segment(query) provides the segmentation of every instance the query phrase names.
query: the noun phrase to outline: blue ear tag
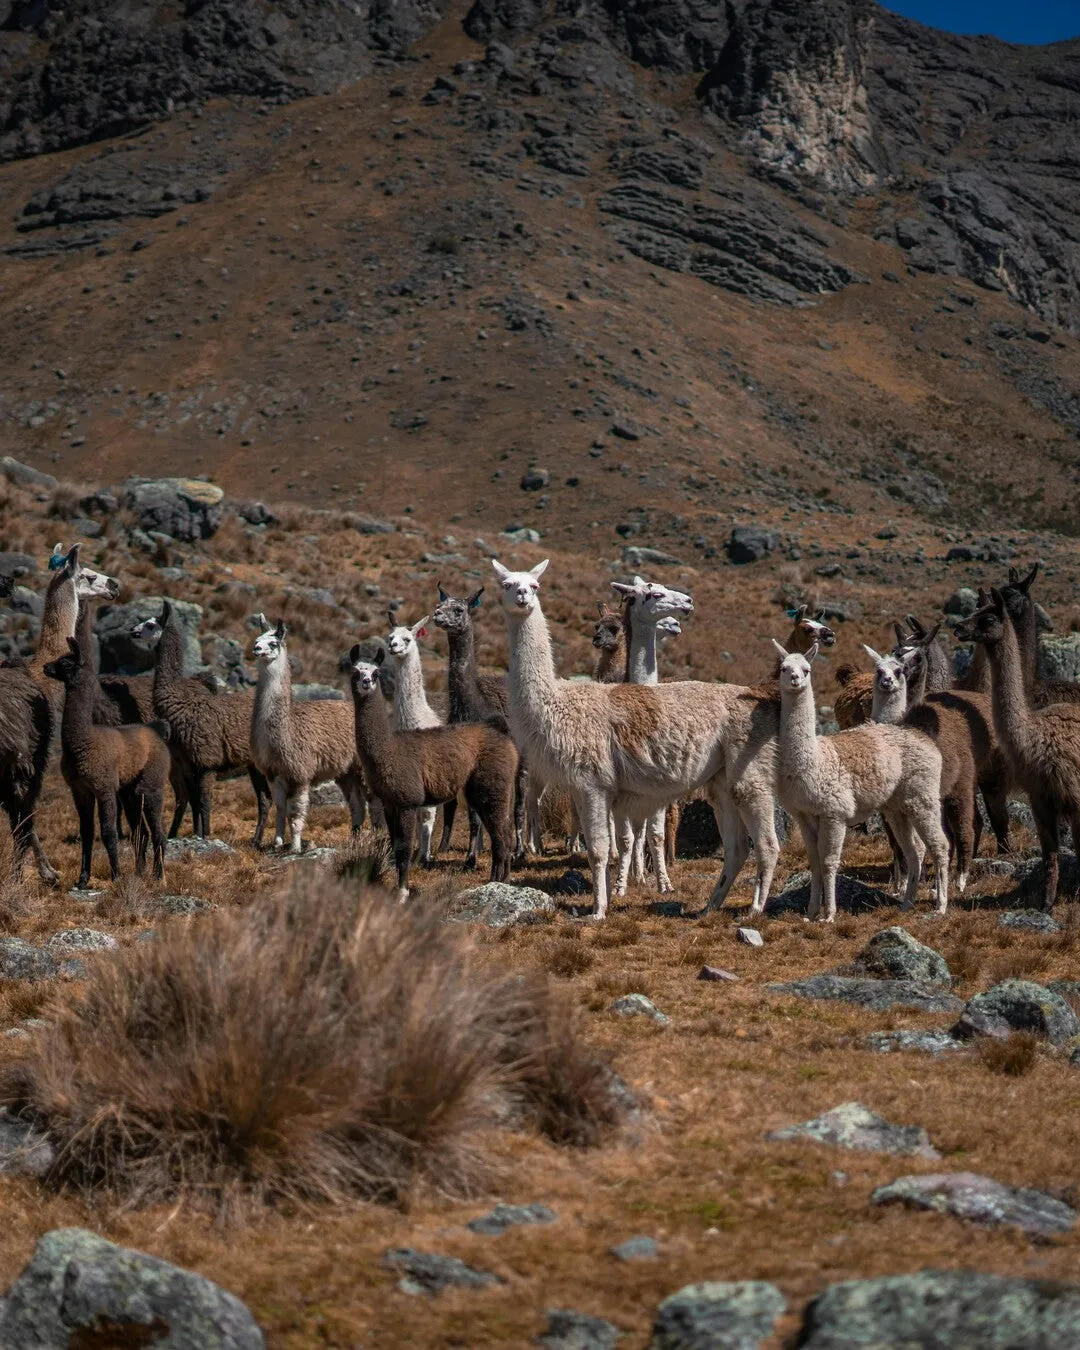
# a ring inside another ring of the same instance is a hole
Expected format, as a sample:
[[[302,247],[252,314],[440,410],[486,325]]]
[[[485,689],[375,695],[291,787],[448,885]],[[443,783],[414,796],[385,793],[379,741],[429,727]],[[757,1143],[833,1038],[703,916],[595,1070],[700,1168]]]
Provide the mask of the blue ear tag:
[[[797,617],[798,613],[798,609],[788,609],[786,612],[787,616],[793,619]]]
[[[66,563],[67,559],[67,555],[55,553],[49,558],[48,569],[51,571],[60,570]]]

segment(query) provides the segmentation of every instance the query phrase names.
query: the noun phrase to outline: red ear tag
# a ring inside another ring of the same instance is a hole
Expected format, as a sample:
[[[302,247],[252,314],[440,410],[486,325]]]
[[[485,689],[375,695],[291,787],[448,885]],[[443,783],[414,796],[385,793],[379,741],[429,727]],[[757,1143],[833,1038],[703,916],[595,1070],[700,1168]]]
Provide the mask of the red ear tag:
[[[426,636],[427,631],[426,627],[422,627],[417,633],[417,637],[421,637]]]

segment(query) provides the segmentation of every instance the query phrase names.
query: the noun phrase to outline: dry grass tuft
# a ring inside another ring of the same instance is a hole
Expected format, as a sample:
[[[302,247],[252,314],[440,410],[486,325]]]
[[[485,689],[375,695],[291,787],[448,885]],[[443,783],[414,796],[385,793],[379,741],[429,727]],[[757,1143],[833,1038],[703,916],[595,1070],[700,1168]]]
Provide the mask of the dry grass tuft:
[[[631,916],[617,915],[608,919],[603,926],[599,926],[593,938],[593,945],[602,950],[634,945],[639,942],[642,932],[640,923]]]
[[[153,893],[145,877],[131,872],[124,872],[113,885],[99,896],[94,904],[93,911],[96,918],[114,924],[136,923],[151,917]]]
[[[369,837],[350,835],[349,840],[339,850],[334,862],[334,874],[342,882],[388,889],[395,881],[392,849],[388,838],[382,835]]]
[[[583,974],[593,967],[596,959],[595,954],[584,944],[563,938],[555,941],[542,953],[543,964],[551,974],[564,978],[571,978]]]
[[[279,898],[243,912],[218,914],[94,965],[83,993],[57,1013],[53,1030],[35,1039],[28,1058],[7,1070],[0,1094],[10,1109],[42,1125],[58,1149],[50,1182],[136,1204],[176,1198],[231,1214],[257,1202],[367,1198],[399,1202],[419,1183],[454,1195],[471,1192],[486,1172],[477,1132],[507,1105],[560,1142],[591,1143],[616,1112],[601,1090],[609,1071],[583,1048],[576,1022],[542,979],[513,978],[483,962],[463,931],[441,923],[437,906],[401,906],[375,890],[329,885],[325,878],[301,878]]]
[[[990,982],[994,984],[1010,979],[1031,979],[1048,967],[1050,958],[1046,949],[1036,948],[1015,948],[1007,951],[993,958],[990,964],[989,973]]]
[[[983,962],[980,952],[972,946],[961,945],[952,948],[945,953],[945,958],[955,981],[959,983],[972,984],[977,981],[982,970]]]
[[[1036,1063],[1039,1040],[1034,1033],[1021,1031],[1013,1034],[1005,1040],[987,1039],[978,1042],[978,1053],[981,1063],[991,1072],[1011,1077],[1021,1077],[1029,1073]]]

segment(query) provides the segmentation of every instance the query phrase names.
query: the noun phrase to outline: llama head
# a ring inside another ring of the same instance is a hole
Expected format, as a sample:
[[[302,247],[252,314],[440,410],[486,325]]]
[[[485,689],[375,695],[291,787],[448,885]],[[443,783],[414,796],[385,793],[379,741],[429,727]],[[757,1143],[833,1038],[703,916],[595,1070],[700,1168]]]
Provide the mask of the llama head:
[[[385,642],[386,648],[398,663],[404,660],[411,650],[417,649],[417,639],[426,635],[426,625],[429,620],[429,616],[425,616],[412,626],[393,626]]]
[[[154,646],[159,642],[166,626],[169,622],[173,612],[169,599],[164,599],[160,616],[156,617],[152,616],[135,625],[131,631],[131,635],[134,640],[148,646]]]
[[[886,695],[891,695],[899,692],[906,687],[906,667],[904,658],[893,653],[882,655],[864,643],[864,649],[874,664],[875,668],[874,683],[876,688]]]
[[[253,645],[254,656],[264,665],[269,666],[280,660],[286,659],[286,640],[287,628],[283,619],[279,619],[273,629],[268,625],[265,616],[260,614],[259,620],[266,630],[255,641]]]
[[[50,570],[58,572],[63,581],[71,581],[74,585],[76,598],[81,601],[88,599],[103,599],[114,600],[119,597],[121,587],[119,581],[106,575],[83,567],[80,560],[81,545],[77,544],[65,555],[60,544],[56,544],[49,562]]]
[[[539,579],[548,566],[549,560],[544,560],[526,572],[512,572],[496,560],[492,558],[492,565],[502,583],[502,594],[504,610],[509,614],[524,615],[539,607]]]
[[[1038,573],[1040,563],[1036,561],[1026,576],[1022,578],[1016,568],[1009,568],[1009,583],[1001,589],[1008,614],[1013,620],[1018,622],[1024,618],[1031,603],[1029,592],[1030,588]]]
[[[382,650],[377,651],[374,657],[370,660],[363,658],[360,644],[354,644],[349,655],[349,662],[351,669],[351,682],[354,693],[362,699],[366,698],[381,690],[379,671],[384,659],[384,654]]]
[[[693,611],[693,600],[688,594],[674,590],[658,583],[648,582],[636,575],[630,584],[615,582],[611,583],[612,588],[622,597],[625,604],[633,606],[634,616],[655,625],[661,618],[676,615],[690,615]]]
[[[990,603],[959,623],[954,631],[958,640],[992,646],[1002,641],[1006,628],[1010,621],[1005,597],[1002,591],[992,587]]]
[[[657,636],[662,641],[681,635],[682,629],[679,621],[673,614],[660,619],[656,626]]]
[[[79,642],[74,638],[68,638],[68,651],[58,658],[45,664],[43,669],[46,676],[59,682],[70,688],[76,683],[83,662]]]
[[[598,618],[595,624],[592,645],[600,651],[616,652],[622,643],[624,635],[622,617],[618,611],[612,611],[605,605],[598,602]]]
[[[439,602],[432,614],[433,622],[447,633],[463,634],[469,630],[473,613],[479,606],[485,589],[482,585],[471,595],[465,598],[453,597],[444,590],[440,583],[438,588]]]
[[[813,643],[805,654],[796,652],[789,653],[783,646],[774,639],[773,645],[780,658],[779,680],[782,691],[796,692],[811,686],[811,666],[818,653],[817,645]]]
[[[808,605],[804,604],[795,609],[787,611],[793,622],[793,635],[789,640],[800,651],[805,653],[815,642],[819,647],[833,647],[837,641],[835,631],[824,622],[824,610],[819,611],[817,617],[810,616]]]

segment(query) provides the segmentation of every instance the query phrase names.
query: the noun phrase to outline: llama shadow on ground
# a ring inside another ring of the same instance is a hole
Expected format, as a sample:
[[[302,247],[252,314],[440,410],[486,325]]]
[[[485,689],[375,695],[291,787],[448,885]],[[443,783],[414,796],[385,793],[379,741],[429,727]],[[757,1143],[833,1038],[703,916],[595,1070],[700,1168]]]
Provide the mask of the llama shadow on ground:
[[[898,899],[852,875],[840,874],[837,878],[836,889],[837,911],[857,915],[882,910],[894,910],[898,908]],[[805,916],[808,912],[810,897],[810,872],[795,873],[787,882],[781,891],[767,901],[764,912],[766,917],[773,918],[789,915]]]

